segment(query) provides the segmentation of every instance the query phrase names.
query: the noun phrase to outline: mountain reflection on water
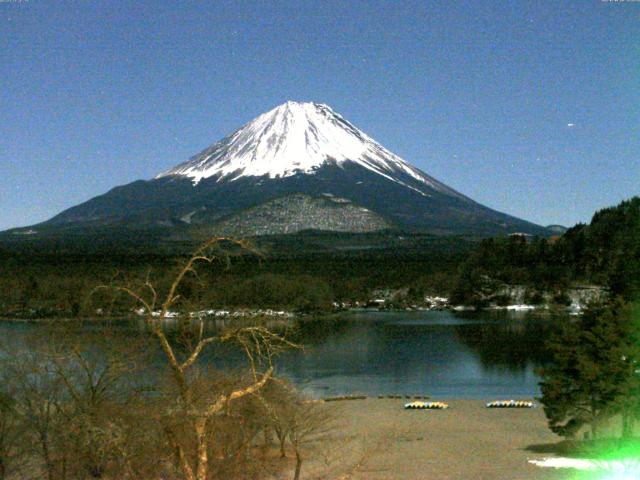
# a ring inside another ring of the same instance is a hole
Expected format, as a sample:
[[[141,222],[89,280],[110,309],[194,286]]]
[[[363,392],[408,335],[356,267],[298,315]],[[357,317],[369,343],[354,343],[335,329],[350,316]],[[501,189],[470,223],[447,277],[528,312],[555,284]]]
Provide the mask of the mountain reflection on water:
[[[387,395],[428,395],[441,398],[529,398],[538,395],[538,378],[534,370],[545,362],[544,340],[548,337],[553,319],[505,312],[457,313],[445,311],[430,312],[353,312],[329,317],[274,321],[270,326],[284,333],[305,348],[285,352],[276,361],[277,373],[289,379],[309,394],[318,397],[348,394]],[[201,359],[203,364],[225,370],[242,368],[247,363],[240,349],[214,344]],[[105,328],[114,329],[125,335],[144,331],[144,321],[108,324],[86,323],[82,330],[95,332]],[[37,324],[0,323],[0,336],[12,339],[14,345],[19,346],[21,337],[38,328]],[[163,356],[152,339],[148,344],[150,362],[146,372],[149,377],[164,370]],[[176,321],[168,321],[165,326],[170,336],[182,334]],[[207,322],[206,329],[213,332],[226,323],[220,320]]]
[[[330,319],[298,321],[299,342],[305,345],[305,352],[290,352],[279,360],[280,372],[316,396],[361,393],[371,395],[426,395],[463,398],[492,398],[496,396],[531,397],[538,394],[538,378],[534,370],[545,362],[544,342],[549,333],[551,322],[529,315],[488,312],[462,316],[447,311],[441,312],[366,312]]]

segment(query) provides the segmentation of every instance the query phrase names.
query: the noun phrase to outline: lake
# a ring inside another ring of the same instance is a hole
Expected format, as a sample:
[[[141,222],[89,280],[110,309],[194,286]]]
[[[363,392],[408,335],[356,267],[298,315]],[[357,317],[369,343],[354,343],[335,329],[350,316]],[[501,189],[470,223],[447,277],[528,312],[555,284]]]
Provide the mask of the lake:
[[[326,396],[361,393],[368,395],[426,395],[442,398],[488,399],[498,397],[531,397],[539,394],[539,379],[534,370],[545,363],[544,342],[550,332],[550,322],[527,314],[487,312],[470,315],[462,315],[447,311],[423,312],[374,312],[352,313],[328,324],[326,321],[302,322],[305,352],[291,352],[279,361],[280,373],[314,396]]]
[[[518,312],[486,312],[469,314],[445,311],[416,312],[351,312],[335,316],[294,321],[299,342],[304,345],[304,351],[289,351],[278,358],[276,365],[278,374],[289,379],[305,392],[315,397],[324,397],[349,394],[382,395],[428,395],[434,398],[492,399],[499,398],[530,398],[539,395],[538,378],[534,370],[544,364],[546,357],[543,345],[550,332],[551,322],[549,318]],[[0,324],[0,337],[17,339],[38,325],[32,323],[9,322]],[[208,355],[205,360],[221,368],[236,367],[244,362],[236,352],[226,355]],[[116,328],[137,328],[128,322]]]

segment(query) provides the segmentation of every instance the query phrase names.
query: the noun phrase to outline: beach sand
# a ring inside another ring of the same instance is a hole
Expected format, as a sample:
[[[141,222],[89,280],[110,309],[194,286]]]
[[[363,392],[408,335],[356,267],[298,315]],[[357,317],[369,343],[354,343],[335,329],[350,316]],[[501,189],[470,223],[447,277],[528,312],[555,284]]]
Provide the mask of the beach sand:
[[[336,409],[340,423],[339,433],[320,452],[316,452],[316,458],[303,467],[303,478],[329,478],[363,480],[402,479],[463,480],[494,480],[563,479],[570,478],[574,471],[543,468],[530,464],[528,460],[549,458],[554,455],[548,450],[562,439],[548,430],[543,408],[523,409],[487,409],[484,401],[466,400],[447,401],[451,408],[444,410],[405,410],[402,405],[410,400],[368,398],[364,400],[355,400],[325,403],[327,407]]]

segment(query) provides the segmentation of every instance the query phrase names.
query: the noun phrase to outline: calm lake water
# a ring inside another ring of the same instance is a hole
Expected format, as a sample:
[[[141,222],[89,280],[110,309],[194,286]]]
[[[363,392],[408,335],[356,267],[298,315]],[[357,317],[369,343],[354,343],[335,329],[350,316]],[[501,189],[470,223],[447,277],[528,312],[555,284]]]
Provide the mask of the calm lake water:
[[[538,380],[535,369],[543,365],[546,357],[543,345],[550,332],[550,320],[522,313],[488,312],[477,314],[464,314],[443,311],[439,312],[361,312],[314,320],[306,319],[294,322],[298,333],[298,341],[304,345],[304,351],[290,351],[279,357],[276,365],[278,374],[289,379],[304,391],[316,397],[350,394],[383,395],[429,395],[435,398],[463,398],[482,399],[509,398],[530,398],[539,395]],[[15,344],[32,329],[39,328],[37,324],[19,323],[1,323],[0,338],[15,338]],[[236,352],[217,352],[204,358],[219,368],[233,368],[243,364],[243,358]],[[129,322],[115,328],[136,329]]]
[[[309,322],[301,328],[305,335],[305,352],[293,352],[281,359],[280,372],[314,396],[325,396],[361,393],[369,395],[429,395],[442,398],[460,398],[531,397],[539,394],[538,377],[534,370],[545,363],[544,342],[550,332],[550,322],[530,315],[487,312],[477,315],[458,315],[447,311],[437,312],[364,312],[343,317],[327,326],[327,322]]]

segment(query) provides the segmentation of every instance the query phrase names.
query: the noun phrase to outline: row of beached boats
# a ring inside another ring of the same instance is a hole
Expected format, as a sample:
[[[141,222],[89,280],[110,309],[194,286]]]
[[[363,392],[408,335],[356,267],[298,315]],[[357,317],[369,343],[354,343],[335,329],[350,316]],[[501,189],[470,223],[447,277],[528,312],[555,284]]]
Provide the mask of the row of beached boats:
[[[535,404],[531,401],[513,400],[496,400],[486,404],[486,408],[534,408]],[[404,404],[404,409],[433,409],[440,410],[449,408],[449,405],[443,402],[430,402],[415,401]]]
[[[443,402],[429,402],[415,401],[405,404],[404,407],[406,409],[436,409],[440,410],[449,408],[449,405]]]
[[[530,401],[515,400],[498,400],[491,402],[487,403],[487,408],[534,408],[535,404]]]

